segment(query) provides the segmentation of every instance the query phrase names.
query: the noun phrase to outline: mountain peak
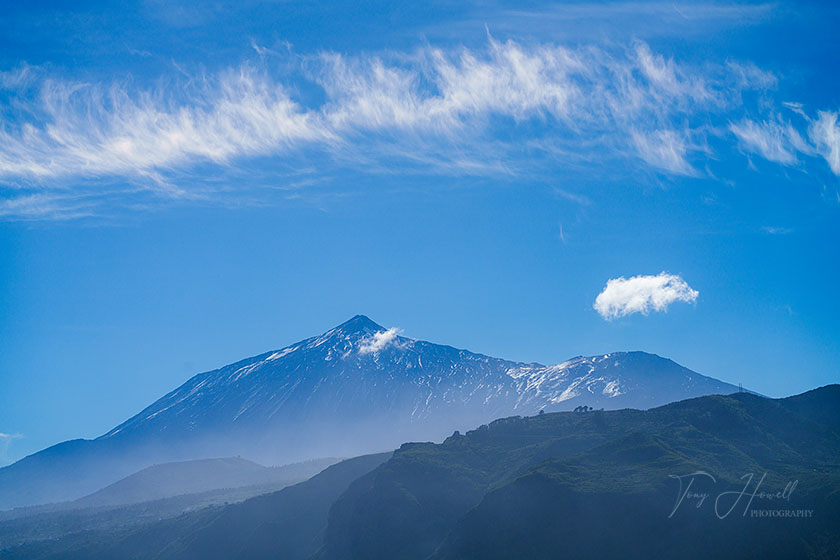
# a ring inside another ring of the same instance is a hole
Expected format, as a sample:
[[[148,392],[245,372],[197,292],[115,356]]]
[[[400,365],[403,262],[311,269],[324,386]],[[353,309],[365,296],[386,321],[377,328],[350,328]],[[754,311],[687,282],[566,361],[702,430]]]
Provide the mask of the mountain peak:
[[[347,334],[356,333],[371,333],[385,330],[385,328],[375,322],[365,315],[355,315],[350,319],[336,327],[334,330],[339,330]]]
[[[353,456],[374,449],[392,448],[405,440],[426,441],[451,433],[453,427],[468,429],[499,417],[569,410],[585,405],[596,409],[649,408],[701,395],[737,393],[738,388],[691,371],[671,361],[643,352],[602,354],[549,365],[514,362],[399,336],[396,328],[386,329],[365,315],[357,315],[321,335],[307,338],[274,352],[260,354],[195,376],[95,441],[81,440],[60,444],[0,470],[0,509],[62,499],[75,499],[148,466],[198,457],[239,455],[274,464],[335,455]],[[66,486],[68,468],[78,473],[80,484],[71,490]],[[826,401],[824,417],[833,422],[833,402]]]

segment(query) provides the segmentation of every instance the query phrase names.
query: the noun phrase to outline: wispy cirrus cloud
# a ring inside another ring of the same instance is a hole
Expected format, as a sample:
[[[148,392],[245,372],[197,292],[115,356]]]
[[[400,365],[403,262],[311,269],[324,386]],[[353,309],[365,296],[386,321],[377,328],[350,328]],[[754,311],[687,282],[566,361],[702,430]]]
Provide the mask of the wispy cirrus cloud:
[[[260,154],[313,140],[329,141],[329,131],[310,122],[312,117],[291,100],[282,85],[270,82],[251,68],[244,67],[236,71],[228,71],[209,79],[194,89],[186,102],[178,102],[162,91],[144,91],[134,94],[124,86],[112,85],[106,89],[95,85],[50,81],[44,83],[34,109],[41,118],[41,123],[24,122],[14,131],[0,131],[0,175],[7,177],[17,177],[38,180],[68,177],[97,177],[107,175],[151,176],[201,159],[223,165],[232,158]]]
[[[585,40],[591,40],[593,29],[607,30],[612,37],[665,36],[687,36],[706,35],[711,31],[734,26],[739,29],[762,23],[773,17],[778,10],[778,3],[751,4],[731,3],[637,1],[625,2],[582,2],[562,2],[546,8],[521,6],[492,13],[482,12],[480,18],[469,18],[459,23],[447,23],[443,31],[439,25],[425,31],[433,35],[445,33],[462,35],[474,31],[477,26],[488,25],[493,29],[513,33],[532,33],[536,32]]]
[[[768,160],[787,165],[795,163],[797,159],[795,154],[796,150],[793,144],[795,138],[801,139],[796,131],[791,126],[773,122],[758,123],[750,120],[731,124],[730,129],[746,150],[757,153]]]
[[[757,154],[767,160],[784,165],[793,165],[799,162],[796,154],[814,155],[817,151],[815,147],[809,143],[790,121],[778,117],[774,120],[767,120],[759,122],[746,119],[740,122],[730,124],[730,130],[738,139],[743,149]],[[807,120],[807,116],[799,108],[798,112]]]
[[[675,174],[686,175],[694,175],[698,173],[686,159],[688,149],[686,137],[673,130],[656,130],[647,133],[634,131],[632,135],[633,142],[638,152],[640,158],[652,166]]]
[[[663,272],[657,275],[643,275],[627,278],[621,277],[608,280],[604,289],[597,297],[593,307],[605,320],[612,320],[634,314],[639,313],[646,315],[653,311],[665,311],[674,302],[694,303],[700,293],[693,289],[679,276]]]
[[[787,119],[777,115],[773,120],[756,121],[747,119],[730,124],[730,130],[738,139],[743,150],[756,154],[769,161],[788,166],[800,164],[800,156],[821,157],[835,175],[840,175],[840,125],[838,125],[838,112],[830,111],[818,111],[816,117],[811,117],[800,104],[787,102],[782,104],[796,114],[796,119]]]
[[[770,226],[764,226],[760,229],[765,233],[771,235],[787,235],[794,232],[793,228],[786,227]]]
[[[48,219],[55,220],[66,220],[87,217],[93,215],[90,202],[83,200],[79,200],[74,197],[46,192],[34,193],[13,198],[0,200],[0,219],[7,217]]]
[[[365,170],[462,175],[517,175],[544,166],[584,165],[591,156],[619,158],[666,175],[699,175],[693,160],[706,155],[709,115],[726,115],[740,106],[740,92],[773,87],[773,76],[751,65],[732,63],[691,67],[654,52],[642,41],[620,47],[529,45],[489,38],[485,48],[442,49],[429,46],[414,51],[375,56],[349,56],[332,53],[297,57],[294,76],[269,67],[275,56],[212,74],[202,74],[143,88],[130,83],[84,83],[42,76],[34,94],[1,109],[13,115],[0,130],[0,182],[6,186],[0,214],[10,217],[59,217],[62,205],[84,198],[87,212],[126,194],[125,184],[163,200],[239,196],[244,188],[209,180],[221,170],[237,168],[242,176],[253,161],[270,159],[292,168],[314,166],[298,161],[315,152],[321,164]],[[761,151],[786,163],[791,150],[762,140],[762,128],[740,120],[733,128],[745,149]],[[809,136],[820,152],[836,159],[836,127],[816,125]],[[8,89],[24,82],[31,91],[34,72],[28,68],[23,77],[4,80]],[[299,93],[304,85],[322,92],[317,103]]]
[[[809,137],[814,144],[817,152],[824,158],[834,173],[840,176],[840,126],[838,126],[838,113],[829,111],[819,111],[817,119],[810,124],[808,131]]]

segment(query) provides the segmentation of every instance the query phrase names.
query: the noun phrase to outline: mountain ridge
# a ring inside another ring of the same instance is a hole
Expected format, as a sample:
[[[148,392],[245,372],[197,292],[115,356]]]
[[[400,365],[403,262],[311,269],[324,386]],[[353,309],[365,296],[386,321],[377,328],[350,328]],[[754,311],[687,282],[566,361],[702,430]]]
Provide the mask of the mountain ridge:
[[[694,396],[738,391],[736,386],[698,374],[666,358],[638,351],[579,357],[554,365],[510,361],[448,346],[400,336],[395,329],[387,329],[361,314],[321,334],[196,375],[97,439],[68,441],[27,457],[0,470],[0,508],[79,498],[155,463],[240,455],[263,464],[284,464],[325,456],[351,456],[395,447],[404,441],[441,439],[456,429],[469,429],[498,417],[570,409],[583,405],[595,408],[648,408]]]

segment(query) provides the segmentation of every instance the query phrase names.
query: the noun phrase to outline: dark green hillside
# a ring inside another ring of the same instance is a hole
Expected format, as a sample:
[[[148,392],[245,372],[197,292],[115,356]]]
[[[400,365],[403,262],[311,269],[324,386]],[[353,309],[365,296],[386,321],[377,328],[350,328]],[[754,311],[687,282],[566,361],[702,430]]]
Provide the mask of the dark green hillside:
[[[390,461],[357,482],[333,507],[322,559],[379,558],[580,558],[641,557],[761,557],[776,551],[791,556],[817,556],[840,543],[832,524],[840,523],[840,438],[836,416],[825,412],[840,408],[837,388],[832,386],[791,399],[773,400],[747,394],[701,397],[646,411],[563,413],[500,420],[462,436],[455,435],[441,444],[404,445]],[[754,509],[812,509],[814,517],[806,519],[744,519],[743,508],[719,520],[711,504],[718,493],[743,488],[746,473],[767,474],[762,489],[779,491],[792,479],[799,484],[784,506],[756,500]],[[701,509],[684,503],[669,520],[678,492],[678,481],[668,475],[686,475],[701,470],[714,474],[717,483],[699,480],[694,485],[713,495]]]
[[[487,560],[526,557],[535,559],[574,558],[772,558],[829,557],[839,543],[835,527],[840,517],[840,499],[831,493],[840,481],[836,468],[831,475],[816,476],[799,470],[799,484],[789,503],[758,507],[814,509],[815,517],[797,519],[754,519],[742,516],[745,502],[722,520],[715,517],[712,501],[723,489],[740,489],[743,485],[730,477],[718,477],[717,486],[700,479],[697,488],[710,493],[712,497],[702,510],[683,502],[672,518],[668,518],[675,505],[677,483],[668,474],[697,472],[699,466],[659,438],[636,434],[600,447],[572,460],[552,460],[539,465],[526,474],[488,493],[479,505],[461,519],[432,556],[434,560],[477,558]],[[764,488],[782,489],[787,480],[777,471],[763,481]]]

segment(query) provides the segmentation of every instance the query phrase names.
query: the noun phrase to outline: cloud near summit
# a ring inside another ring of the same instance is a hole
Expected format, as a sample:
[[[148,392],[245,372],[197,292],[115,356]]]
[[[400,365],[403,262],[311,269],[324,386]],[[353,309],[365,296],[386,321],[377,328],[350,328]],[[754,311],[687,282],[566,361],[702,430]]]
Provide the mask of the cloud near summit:
[[[362,355],[369,354],[375,354],[391,346],[398,346],[399,342],[398,338],[399,330],[396,326],[386,330],[377,332],[362,341],[358,349],[358,353]]]

